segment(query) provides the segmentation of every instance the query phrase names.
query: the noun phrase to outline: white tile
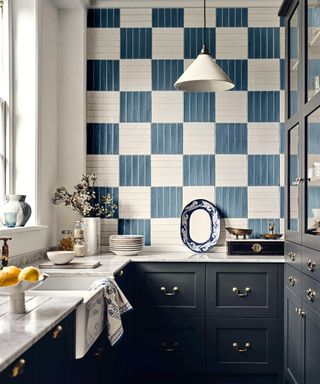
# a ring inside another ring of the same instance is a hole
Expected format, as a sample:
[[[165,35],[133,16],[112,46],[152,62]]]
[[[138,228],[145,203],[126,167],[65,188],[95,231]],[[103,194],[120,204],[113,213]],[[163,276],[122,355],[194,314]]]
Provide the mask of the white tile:
[[[101,222],[101,246],[108,246],[109,244],[109,236],[113,235],[118,234],[118,219],[102,219]]]
[[[151,60],[140,59],[138,60],[120,60],[120,87],[121,91],[152,91],[151,78]]]
[[[197,7],[199,8],[184,8],[184,26],[185,28],[194,27],[203,28],[203,22],[204,24],[203,17],[203,11],[202,7]],[[207,7],[206,11],[207,21],[207,27],[215,27],[216,23],[215,24],[216,18],[216,9]]]
[[[189,187],[184,186],[183,189],[183,206],[185,206],[195,199],[204,199],[209,201],[212,203],[216,202],[215,201],[215,187],[211,186],[187,186]]]
[[[291,218],[298,218],[299,214],[299,188],[298,186],[294,186],[290,188],[290,214]]]
[[[248,123],[248,154],[278,154],[280,147],[280,128],[279,123]]]
[[[272,90],[280,90],[280,63],[278,59],[248,59],[248,90],[261,90],[265,91]]]
[[[119,123],[119,153],[124,155],[135,154],[139,155],[142,154],[151,154],[151,125],[148,123]]]
[[[220,92],[216,93],[216,123],[243,123],[247,122],[247,92],[241,91],[237,92]]]
[[[166,122],[177,123],[183,121],[183,92],[179,92],[167,91],[166,92],[160,91],[153,91],[152,94],[152,122],[164,123]]]
[[[124,218],[128,219],[133,218],[150,218],[151,214],[150,210],[151,198],[151,187],[119,187],[119,218]]]
[[[184,55],[184,41],[183,28],[153,28],[152,33],[152,59],[183,59]]]
[[[183,155],[151,155],[151,186],[182,186],[183,170]]]
[[[248,187],[248,218],[275,218],[280,217],[280,198],[279,187],[269,187],[262,186],[258,187]]]
[[[285,57],[285,29],[286,28],[282,27],[280,29],[280,58],[284,59]]]
[[[248,28],[216,28],[216,59],[247,59],[248,55]]]
[[[110,28],[87,28],[87,59],[120,59],[120,29]]]
[[[280,122],[285,122],[285,91],[280,91],[280,110],[279,112]]]
[[[247,186],[248,181],[247,170],[247,155],[216,155],[215,159],[216,179],[215,186]]]
[[[214,145],[214,137],[215,123],[184,123],[183,128],[183,154],[213,154],[215,146]]]
[[[120,13],[120,22],[121,28],[132,28],[137,27],[139,28],[152,27],[152,9],[150,8],[121,8]]]
[[[280,23],[280,20],[278,14],[278,8],[272,8],[274,7],[267,8],[263,8],[259,7],[261,8],[248,8],[248,27],[279,27]]]
[[[182,249],[183,246],[180,235],[180,219],[173,218],[171,219],[151,219],[151,242],[152,246],[160,247],[167,247],[180,245]],[[186,248],[183,249],[186,250]]]
[[[87,171],[87,174],[91,174],[95,173],[97,177],[96,186],[102,186],[115,187],[119,186],[119,155],[87,155],[86,160],[87,158],[87,163],[86,167]]]
[[[114,123],[119,121],[119,107],[120,103],[119,96],[119,92],[113,92],[91,91],[87,91],[87,123]]]
[[[281,154],[280,155],[280,185],[283,186],[285,185],[285,155]]]

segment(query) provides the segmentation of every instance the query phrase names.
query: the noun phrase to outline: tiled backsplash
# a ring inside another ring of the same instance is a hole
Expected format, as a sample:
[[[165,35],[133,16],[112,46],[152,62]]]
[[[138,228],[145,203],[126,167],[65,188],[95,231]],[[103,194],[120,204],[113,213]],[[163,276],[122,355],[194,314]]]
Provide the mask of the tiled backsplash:
[[[268,221],[275,220],[277,230],[283,231],[284,163],[283,151],[284,51],[284,29],[275,8],[208,8],[207,13],[208,26],[207,41],[211,54],[236,83],[235,90],[223,93],[185,93],[175,90],[173,84],[200,51],[202,44],[202,9],[191,8],[171,9],[130,8],[126,9],[89,9],[88,16],[87,133],[87,171],[97,173],[97,196],[111,192],[118,207],[113,219],[103,220],[103,244],[107,245],[107,236],[112,233],[143,233],[147,244],[157,247],[182,247],[179,232],[180,213],[185,204],[196,198],[205,198],[217,205],[228,225],[254,228],[255,237],[267,230]],[[226,238],[224,233],[221,242]]]

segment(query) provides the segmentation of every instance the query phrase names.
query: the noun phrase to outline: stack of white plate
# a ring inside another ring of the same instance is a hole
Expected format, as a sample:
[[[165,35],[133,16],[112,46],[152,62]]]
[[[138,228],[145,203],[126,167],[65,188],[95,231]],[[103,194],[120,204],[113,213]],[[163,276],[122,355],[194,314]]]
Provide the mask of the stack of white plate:
[[[143,250],[144,241],[144,237],[140,235],[113,235],[109,237],[109,247],[110,251],[119,256],[134,256]]]

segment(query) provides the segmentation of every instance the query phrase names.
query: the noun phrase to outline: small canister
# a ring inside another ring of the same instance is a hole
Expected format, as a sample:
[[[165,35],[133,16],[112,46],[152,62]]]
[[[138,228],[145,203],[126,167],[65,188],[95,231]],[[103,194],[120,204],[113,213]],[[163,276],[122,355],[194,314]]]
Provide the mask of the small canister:
[[[71,230],[63,230],[62,233],[60,240],[60,245],[62,250],[65,251],[73,251],[74,241]]]
[[[73,234],[74,239],[84,239],[84,233],[83,222],[81,221],[75,221],[74,233]]]
[[[74,251],[75,257],[84,257],[85,255],[85,243],[84,239],[75,239],[74,244]]]

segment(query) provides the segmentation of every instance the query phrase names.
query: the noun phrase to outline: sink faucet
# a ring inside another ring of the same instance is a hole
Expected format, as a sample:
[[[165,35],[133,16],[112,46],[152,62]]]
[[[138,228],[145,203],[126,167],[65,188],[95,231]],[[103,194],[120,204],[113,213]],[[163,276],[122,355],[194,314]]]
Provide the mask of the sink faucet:
[[[2,250],[0,258],[2,265],[0,268],[1,270],[4,266],[5,268],[8,264],[9,256],[9,248],[8,241],[11,240],[12,240],[12,238],[4,237],[2,238],[0,238],[0,242],[2,239],[3,243]]]

